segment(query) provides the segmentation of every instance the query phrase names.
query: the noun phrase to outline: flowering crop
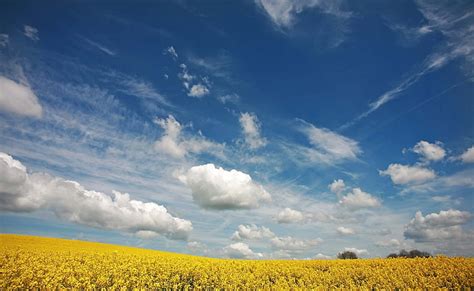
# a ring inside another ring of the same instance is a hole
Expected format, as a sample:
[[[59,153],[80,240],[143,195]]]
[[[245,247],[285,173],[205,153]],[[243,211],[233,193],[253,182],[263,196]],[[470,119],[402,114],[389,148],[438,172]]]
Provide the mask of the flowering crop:
[[[473,290],[474,285],[474,259],[439,257],[433,258],[399,259],[323,260],[245,260],[215,259],[97,243],[68,240],[15,235],[0,235],[0,289],[33,288],[152,288],[182,289],[207,288],[244,289],[307,289],[311,288],[338,289],[394,289],[398,288],[429,289],[441,288]]]

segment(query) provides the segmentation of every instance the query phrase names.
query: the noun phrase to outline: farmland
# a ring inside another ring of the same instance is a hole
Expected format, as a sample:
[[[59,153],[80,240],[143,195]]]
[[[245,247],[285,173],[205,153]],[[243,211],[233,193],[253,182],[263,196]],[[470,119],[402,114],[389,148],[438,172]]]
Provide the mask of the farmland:
[[[177,288],[181,289],[204,288],[225,288],[229,289],[256,288],[349,288],[376,289],[413,288],[444,288],[471,289],[474,285],[474,258],[451,258],[445,257],[406,259],[313,260],[251,260],[217,259],[98,243],[59,239],[14,235],[0,235],[0,289],[23,288],[152,288]]]

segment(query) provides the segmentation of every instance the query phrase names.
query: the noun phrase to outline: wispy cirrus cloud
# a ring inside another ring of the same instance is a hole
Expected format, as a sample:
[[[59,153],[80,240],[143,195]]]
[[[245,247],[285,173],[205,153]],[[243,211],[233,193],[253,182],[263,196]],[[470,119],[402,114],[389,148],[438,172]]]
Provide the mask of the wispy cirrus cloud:
[[[81,39],[89,45],[110,56],[116,56],[117,54],[117,52],[111,49],[100,43],[92,40],[86,37],[80,36]]]
[[[415,2],[427,23],[420,27],[415,29],[416,35],[421,36],[433,33],[439,33],[445,38],[445,42],[441,47],[436,49],[416,68],[414,73],[409,74],[399,82],[396,86],[380,95],[374,100],[368,104],[368,109],[359,115],[354,119],[344,124],[340,129],[345,129],[352,126],[376,111],[389,102],[397,98],[419,81],[426,75],[439,70],[456,59],[462,58],[464,62],[461,66],[468,78],[472,78],[474,70],[474,15],[472,3],[469,1],[460,1],[455,4],[444,2],[437,2],[421,0]],[[399,26],[392,26],[399,30],[404,28]]]

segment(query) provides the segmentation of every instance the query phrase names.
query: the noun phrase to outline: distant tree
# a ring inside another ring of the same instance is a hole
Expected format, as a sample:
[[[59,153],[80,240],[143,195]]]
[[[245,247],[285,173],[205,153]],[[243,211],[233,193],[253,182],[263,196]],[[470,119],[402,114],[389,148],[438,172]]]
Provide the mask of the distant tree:
[[[345,251],[340,253],[339,253],[337,257],[339,258],[337,259],[356,259],[358,258],[356,254],[357,253],[355,253],[351,251]]]
[[[426,257],[424,258],[432,257],[430,256],[432,255],[427,252],[421,251],[414,249],[416,250],[411,250],[409,253],[409,257],[412,258],[421,257]]]
[[[409,255],[408,251],[407,251],[403,249],[399,252],[398,257],[402,257],[406,258],[410,256]]]
[[[426,258],[431,257],[431,254],[427,252],[421,251],[415,249],[410,251],[402,250],[397,254],[396,253],[392,253],[387,256],[387,258],[411,258],[422,257]]]

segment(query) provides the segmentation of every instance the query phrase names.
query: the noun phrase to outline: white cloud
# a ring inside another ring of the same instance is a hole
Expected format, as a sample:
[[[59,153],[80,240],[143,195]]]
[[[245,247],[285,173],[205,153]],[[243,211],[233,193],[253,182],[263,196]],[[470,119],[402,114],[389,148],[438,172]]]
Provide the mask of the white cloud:
[[[278,213],[277,218],[277,222],[280,223],[295,223],[302,222],[305,218],[302,212],[288,208],[284,209]]]
[[[210,93],[208,86],[204,85],[201,83],[195,81],[199,78],[198,77],[189,73],[187,66],[185,64],[181,64],[180,66],[182,70],[182,71],[178,76],[182,81],[184,86],[187,91],[187,95],[191,97],[201,98],[202,97]],[[209,85],[209,83],[208,78],[202,78],[202,79],[205,83]]]
[[[432,196],[431,199],[436,202],[443,203],[448,203],[457,205],[461,204],[461,199],[453,198],[452,196],[448,195],[441,195],[437,196]]]
[[[334,193],[338,195],[339,196],[346,188],[344,181],[341,179],[337,179],[339,180],[334,180],[330,185],[329,183],[328,187],[332,193]]]
[[[171,114],[165,119],[156,119],[155,122],[164,129],[164,133],[160,139],[155,142],[155,150],[173,157],[181,159],[193,153],[197,154],[205,152],[219,157],[223,157],[223,152],[224,146],[220,144],[210,141],[201,135],[195,136],[187,136],[182,133],[182,126]]]
[[[229,103],[233,103],[235,104],[239,102],[240,98],[240,97],[238,94],[234,93],[230,94],[222,95],[218,97],[217,96],[218,101],[219,101],[223,104]]]
[[[34,93],[29,87],[4,77],[0,75],[0,110],[17,114],[22,115],[39,118],[42,117],[43,110],[38,100],[38,98]]]
[[[344,136],[325,128],[319,128],[309,123],[303,121],[303,125],[299,127],[299,130],[305,134],[309,140],[310,144],[314,147],[307,151],[307,155],[310,160],[317,161],[330,164],[340,162],[346,160],[356,160],[362,152],[357,141]]]
[[[0,47],[7,47],[9,43],[9,35],[7,34],[0,34]]]
[[[404,234],[405,238],[415,240],[416,242],[433,241],[441,241],[443,240],[460,238],[464,235],[462,230],[461,225],[467,223],[471,216],[469,212],[450,209],[445,211],[441,211],[438,213],[433,213],[423,216],[420,211],[416,212],[415,216],[405,227]]]
[[[341,226],[342,227],[338,227],[337,230],[338,233],[344,235],[351,235],[355,234],[355,231],[353,229],[349,228],[348,228]]]
[[[242,240],[246,239],[251,240],[257,240],[265,238],[271,238],[275,236],[275,235],[270,229],[263,226],[260,227],[254,224],[249,224],[251,225],[239,225],[237,231],[235,231],[231,238],[233,240]]]
[[[204,85],[200,83],[199,83],[191,86],[191,88],[188,93],[188,96],[200,98],[208,94],[209,94],[209,89]]]
[[[277,249],[284,250],[292,252],[299,252],[308,250],[322,242],[322,240],[318,238],[316,239],[305,240],[301,239],[297,239],[290,236],[286,236],[288,237],[275,237],[270,240],[272,247],[276,248]]]
[[[327,255],[321,254],[323,253],[319,253],[313,258],[316,259],[325,260],[332,259],[332,257]]]
[[[224,248],[224,254],[229,257],[234,258],[238,258],[253,259],[262,258],[264,254],[260,253],[257,253],[251,250],[249,246],[246,244],[241,242],[237,242],[229,245]]]
[[[437,161],[441,160],[446,156],[446,152],[443,148],[441,142],[431,143],[422,140],[415,145],[412,150],[416,153],[420,155],[424,161],[428,162],[433,161]]]
[[[91,40],[85,37],[79,37],[82,39],[91,46],[110,56],[114,56],[117,54],[116,52],[97,42]]]
[[[375,197],[370,194],[363,191],[359,188],[353,188],[351,192],[344,196],[340,199],[339,204],[351,210],[356,210],[366,208],[375,208],[381,206],[381,202]]]
[[[461,161],[465,163],[474,163],[474,146],[472,146],[464,152],[460,157]]]
[[[175,60],[179,59],[178,58],[178,55],[174,47],[173,46],[169,46],[171,47],[166,48],[165,53],[171,55],[171,57]]]
[[[267,140],[261,136],[261,125],[256,115],[252,113],[246,113],[241,113],[239,120],[244,136],[246,144],[252,149],[256,149],[264,146],[267,144]]]
[[[401,244],[399,240],[395,239],[389,239],[391,240],[380,241],[376,242],[375,245],[381,247],[400,247]]]
[[[413,166],[397,164],[390,164],[387,169],[383,171],[379,171],[379,174],[383,176],[389,176],[394,184],[417,184],[425,182],[436,178],[436,174],[433,170],[426,168],[418,166]]]
[[[348,251],[353,252],[358,256],[368,255],[370,253],[365,249],[359,249],[351,247],[346,247],[345,246],[344,251]]]
[[[77,182],[68,180],[42,173],[36,173],[28,174],[25,167],[21,163],[5,153],[0,153],[0,202],[0,210],[17,212],[22,211],[32,211],[38,209],[43,209],[52,211],[60,218],[76,223],[93,227],[123,231],[134,233],[142,237],[151,237],[155,234],[161,234],[173,239],[186,239],[192,229],[192,222],[172,216],[164,206],[149,202],[144,202],[130,199],[129,194],[123,194],[117,191],[113,191],[113,198],[101,192],[86,189]]]
[[[436,71],[442,68],[449,63],[456,59],[462,58],[466,61],[462,64],[466,71],[472,78],[474,62],[474,39],[472,32],[473,25],[471,8],[468,6],[469,1],[465,1],[464,4],[460,2],[456,5],[451,5],[451,2],[417,0],[416,2],[418,9],[428,22],[428,24],[414,30],[417,36],[425,35],[431,32],[438,32],[445,37],[445,41],[443,45],[438,46],[438,49],[426,57],[424,61],[415,72],[402,79],[397,86],[385,92],[379,96],[374,101],[369,104],[369,109],[351,121],[345,124],[342,128],[346,128],[356,123],[389,102],[397,98],[404,92],[419,81],[423,76]]]
[[[155,89],[153,85],[149,82],[128,76],[120,76],[118,83],[124,87],[118,90],[126,94],[147,99],[153,100],[169,106],[170,104],[166,98]]]
[[[213,163],[204,165],[196,166],[189,169],[185,175],[180,176],[180,180],[191,189],[194,201],[203,208],[212,209],[247,209],[259,207],[261,202],[269,202],[271,198],[270,194],[260,185],[254,182],[248,174],[235,170],[228,171],[220,167],[216,168]]]
[[[319,8],[324,13],[348,17],[348,13],[344,13],[339,10],[340,1],[309,0],[283,0],[279,1],[267,0],[255,0],[256,4],[265,11],[274,24],[278,27],[282,28],[282,27],[286,28],[290,27],[294,24],[296,15],[307,9]]]
[[[38,41],[39,39],[38,33],[38,29],[34,27],[28,25],[24,25],[24,35],[28,37],[29,38],[34,41]]]

